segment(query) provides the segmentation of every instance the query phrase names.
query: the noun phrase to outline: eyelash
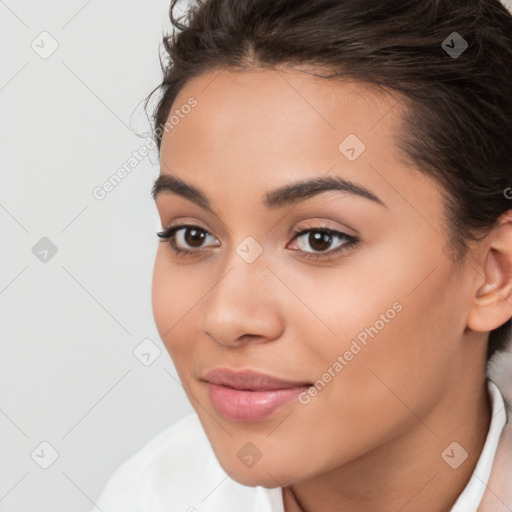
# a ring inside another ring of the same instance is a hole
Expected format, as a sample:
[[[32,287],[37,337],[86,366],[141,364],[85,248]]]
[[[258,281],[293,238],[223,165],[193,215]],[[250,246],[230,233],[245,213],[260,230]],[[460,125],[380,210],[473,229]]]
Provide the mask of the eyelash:
[[[300,224],[293,232],[293,236],[292,241],[305,233],[316,232],[326,233],[346,240],[346,242],[335,249],[321,253],[309,253],[305,252],[301,257],[308,259],[326,259],[343,252],[353,249],[359,241],[359,239],[351,235],[338,231],[323,227],[319,227],[311,228]],[[188,256],[197,255],[202,249],[191,250],[182,249],[177,246],[174,237],[177,231],[187,228],[195,229],[210,235],[208,231],[196,225],[186,224],[172,226],[162,231],[156,233],[162,243],[167,241],[177,256]]]

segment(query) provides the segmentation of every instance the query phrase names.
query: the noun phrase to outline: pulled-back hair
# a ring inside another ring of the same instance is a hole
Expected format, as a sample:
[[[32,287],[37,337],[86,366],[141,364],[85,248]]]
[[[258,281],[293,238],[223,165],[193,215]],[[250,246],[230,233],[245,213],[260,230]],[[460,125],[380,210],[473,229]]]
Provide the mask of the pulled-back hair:
[[[439,183],[444,197],[445,231],[448,249],[445,253],[456,263],[464,260],[469,248],[468,242],[478,240],[497,224],[499,219],[511,206],[512,154],[512,16],[498,0],[214,0],[198,1],[179,19],[172,14],[178,0],[172,0],[169,13],[173,30],[163,38],[165,61],[160,60],[163,74],[162,83],[147,97],[146,106],[154,93],[159,92],[159,99],[151,118],[154,139],[160,153],[161,137],[175,98],[189,80],[205,72],[227,68],[231,71],[247,71],[280,66],[314,70],[313,74],[333,80],[356,80],[374,86],[376,90],[398,90],[405,107],[397,145],[409,162]],[[511,319],[489,333],[487,357],[504,348],[510,335]]]

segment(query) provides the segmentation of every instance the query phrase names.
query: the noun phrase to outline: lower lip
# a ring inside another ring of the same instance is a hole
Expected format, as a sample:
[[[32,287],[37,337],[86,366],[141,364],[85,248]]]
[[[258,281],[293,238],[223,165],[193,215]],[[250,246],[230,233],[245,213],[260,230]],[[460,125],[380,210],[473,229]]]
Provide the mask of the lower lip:
[[[295,400],[300,393],[310,388],[307,385],[298,387],[259,391],[249,391],[239,390],[216,384],[208,383],[209,396],[214,406],[218,412],[228,420],[240,422],[256,422],[262,420],[286,404]]]

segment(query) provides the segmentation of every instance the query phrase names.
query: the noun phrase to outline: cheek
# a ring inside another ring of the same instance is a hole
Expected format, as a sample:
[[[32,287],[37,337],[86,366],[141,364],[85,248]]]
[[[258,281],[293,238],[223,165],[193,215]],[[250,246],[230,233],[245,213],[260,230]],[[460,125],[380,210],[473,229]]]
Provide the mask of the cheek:
[[[380,425],[385,425],[388,433],[399,427],[398,419],[409,415],[407,406],[420,416],[428,413],[446,388],[451,385],[452,367],[457,356],[458,344],[464,325],[462,311],[451,305],[452,295],[448,284],[450,275],[438,268],[439,273],[434,274],[418,288],[411,293],[410,281],[404,276],[404,281],[392,283],[389,277],[381,277],[379,289],[347,300],[337,306],[337,321],[330,324],[338,335],[330,338],[328,344],[311,346],[311,361],[316,356],[314,368],[314,378],[329,382],[315,399],[324,404],[337,404],[330,409],[335,424],[346,423],[348,413],[351,425],[364,425],[369,416]],[[336,377],[329,378],[329,367]],[[370,301],[364,299],[371,296]]]
[[[197,281],[187,278],[187,272],[179,269],[176,265],[171,263],[165,249],[159,248],[156,256],[152,281],[152,306],[155,323],[161,339],[173,359],[183,350],[192,345],[191,340],[197,338],[197,333],[192,332],[189,328],[188,316],[194,314],[194,309],[200,306],[199,301],[205,292]]]
[[[173,287],[170,277],[170,273],[165,262],[161,247],[157,251],[153,272],[152,281],[152,306],[155,322],[161,338],[164,343],[166,342],[166,332],[173,326],[174,308],[168,307],[172,303]]]
[[[452,281],[449,267],[438,254],[436,244],[430,243],[430,252],[423,248],[427,245],[413,239],[412,248],[402,243],[393,242],[366,249],[361,255],[355,254],[350,267],[339,269],[314,279],[296,281],[304,283],[297,293],[308,298],[308,303],[322,322],[312,316],[299,320],[308,336],[301,339],[314,341],[314,352],[319,353],[324,364],[338,355],[347,352],[347,358],[364,360],[368,363],[395,365],[412,357],[411,363],[425,364],[430,357],[442,357],[441,351],[451,349],[442,342],[443,337],[462,334],[463,325],[462,302],[457,305],[452,304],[458,284]],[[316,335],[312,327],[317,327]],[[427,359],[421,363],[423,356]]]

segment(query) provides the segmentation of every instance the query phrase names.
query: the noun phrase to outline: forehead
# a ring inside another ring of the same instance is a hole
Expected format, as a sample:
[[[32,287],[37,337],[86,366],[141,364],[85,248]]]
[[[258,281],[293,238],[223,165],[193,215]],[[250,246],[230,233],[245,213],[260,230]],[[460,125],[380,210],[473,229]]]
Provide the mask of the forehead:
[[[398,124],[401,119],[401,97],[393,91],[352,80],[329,80],[312,75],[310,70],[277,68],[273,69],[237,71],[225,69],[208,71],[192,79],[183,86],[175,100],[169,115],[176,113],[193,97],[197,102],[197,106],[188,116],[195,125],[210,133],[214,128],[218,135],[240,136],[246,132],[257,133],[262,138],[268,133],[267,139],[280,144],[287,142],[286,134],[291,134],[296,141],[305,136],[311,138],[332,135],[336,139],[353,132],[363,141],[390,135],[389,128]],[[173,126],[173,130],[163,134],[165,139],[182,131],[179,126]],[[188,124],[183,117],[180,121],[181,128]],[[276,140],[273,136],[277,130],[281,136]],[[384,126],[375,132],[375,128],[384,122]]]
[[[358,144],[357,150],[365,161],[371,153],[387,160],[397,157],[393,136],[401,120],[401,106],[400,97],[357,82],[342,82],[320,78],[296,69],[270,69],[254,71],[236,71],[223,69],[209,71],[187,82],[176,97],[168,117],[169,130],[164,132],[161,147],[161,161],[178,165],[207,156],[212,167],[217,164],[226,166],[230,162],[247,170],[263,172],[262,166],[275,169],[276,161],[280,163],[279,171],[285,173],[287,162],[298,172],[310,161],[315,160],[315,166],[329,168],[337,161],[344,164],[347,170],[358,168],[357,161],[347,159],[339,147],[347,139]],[[193,99],[197,105],[191,109],[187,105]]]

